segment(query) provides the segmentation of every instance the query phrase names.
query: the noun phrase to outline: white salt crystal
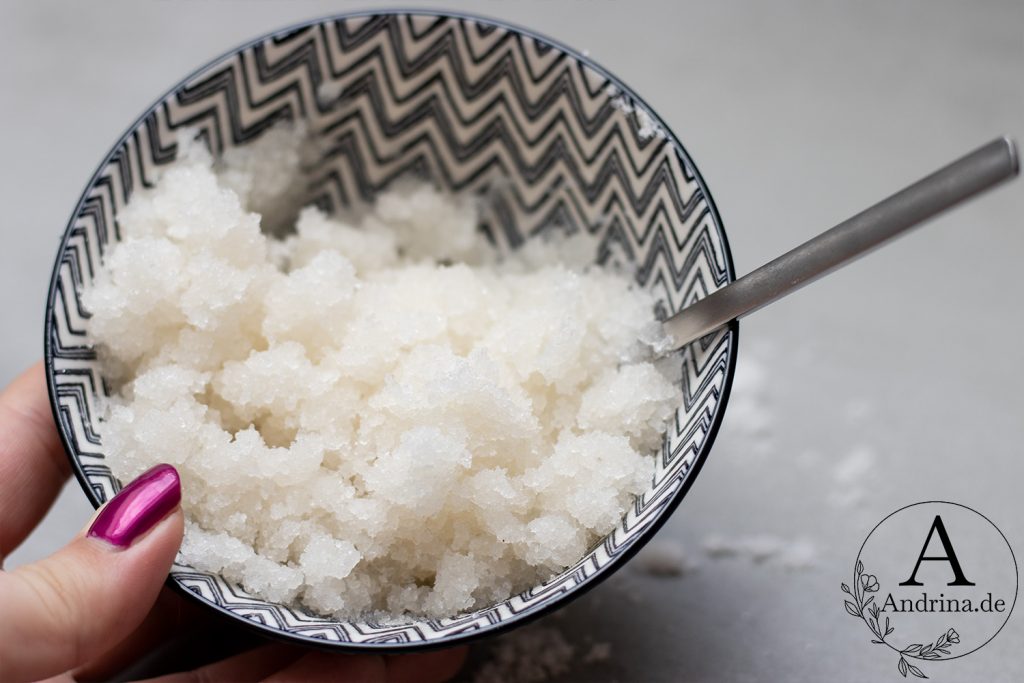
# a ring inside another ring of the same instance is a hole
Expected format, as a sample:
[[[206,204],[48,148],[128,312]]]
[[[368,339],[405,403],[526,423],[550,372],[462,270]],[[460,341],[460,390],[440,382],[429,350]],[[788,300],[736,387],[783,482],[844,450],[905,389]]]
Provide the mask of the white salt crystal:
[[[817,565],[818,555],[817,548],[810,540],[801,538],[790,542],[784,547],[779,557],[779,563],[783,568],[793,570],[800,570],[813,568]]]
[[[655,137],[663,139],[667,138],[667,133],[656,121],[650,112],[639,106],[634,105],[614,84],[608,84],[605,89],[605,93],[610,99],[610,103],[613,108],[627,115],[634,114],[638,128],[637,135],[643,140]]]
[[[708,536],[701,545],[708,557],[713,559],[734,558],[744,558],[755,564],[766,564],[792,570],[801,570],[813,568],[817,563],[818,554],[816,546],[807,538],[799,538],[791,540],[768,534],[749,535],[730,539],[719,535]]]
[[[542,683],[554,677],[568,672],[576,650],[558,629],[543,625],[525,627],[500,638],[491,648],[488,658],[473,677],[474,683]]]
[[[846,485],[857,483],[872,470],[876,458],[872,449],[862,444],[854,448],[836,464],[833,473],[834,480],[839,484]]]
[[[303,129],[278,128],[215,163],[204,149],[182,138],[179,161],[163,172],[156,188],[135,193],[120,222],[124,240],[112,248],[85,302],[91,313],[90,334],[119,390],[105,405],[104,444],[113,472],[125,482],[157,462],[179,468],[188,527],[181,552],[184,563],[221,574],[259,596],[346,618],[411,614],[444,617],[491,604],[541,582],[580,559],[587,548],[616,527],[635,496],[650,486],[656,450],[680,393],[649,361],[659,343],[651,294],[636,289],[628,276],[592,267],[597,242],[585,234],[534,241],[504,260],[478,231],[477,204],[419,185],[384,193],[359,221],[346,221],[293,205],[301,180]]]
[[[742,552],[749,556],[756,563],[761,563],[774,558],[781,552],[784,546],[784,541],[780,538],[768,535],[758,535],[745,538],[739,542],[739,546]]]
[[[833,469],[833,485],[828,495],[828,501],[835,507],[842,509],[853,507],[863,501],[867,493],[864,480],[874,467],[877,459],[874,450],[865,445],[857,445],[836,463]]]
[[[739,356],[733,383],[731,388],[725,423],[727,428],[738,435],[753,452],[762,454],[766,451],[771,433],[772,418],[768,393],[769,382],[765,365],[753,353]]]
[[[615,97],[610,101],[613,108],[626,114],[632,114],[635,109],[628,99],[623,95]]]
[[[739,546],[731,540],[719,535],[710,535],[703,541],[702,546],[708,556],[715,559],[736,556],[739,552]]]
[[[582,395],[577,421],[581,429],[599,429],[600,425],[608,423],[629,423],[637,426],[637,432],[629,434],[632,446],[642,452],[651,452],[659,446],[661,439],[660,430],[672,412],[672,406],[668,401],[676,395],[676,388],[650,363],[623,365],[609,370],[597,379],[591,387]]]
[[[679,577],[696,569],[696,563],[688,557],[682,545],[675,541],[668,539],[663,540],[655,539],[645,546],[633,560],[631,566],[645,574],[658,577]]]
[[[582,663],[599,663],[609,661],[611,658],[612,647],[610,643],[603,642],[601,643],[594,643],[582,658]]]
[[[652,115],[646,110],[636,106],[635,112],[639,126],[638,135],[641,139],[648,139],[653,137],[657,137],[663,139],[667,138],[667,134],[663,128],[657,123]]]
[[[361,555],[351,542],[324,535],[313,536],[307,544],[301,555],[299,563],[308,581],[314,582],[329,579],[343,579],[348,576],[361,559]]]
[[[221,187],[233,191],[245,209],[261,216],[263,228],[277,234],[283,231],[299,209],[304,182],[301,170],[303,160],[311,146],[308,141],[306,126],[300,123],[290,126],[277,126],[265,132],[255,142],[227,150],[217,167],[217,180]]]
[[[344,91],[344,85],[339,81],[322,81],[317,87],[316,94],[317,98],[321,104],[326,105],[333,103],[341,96]]]

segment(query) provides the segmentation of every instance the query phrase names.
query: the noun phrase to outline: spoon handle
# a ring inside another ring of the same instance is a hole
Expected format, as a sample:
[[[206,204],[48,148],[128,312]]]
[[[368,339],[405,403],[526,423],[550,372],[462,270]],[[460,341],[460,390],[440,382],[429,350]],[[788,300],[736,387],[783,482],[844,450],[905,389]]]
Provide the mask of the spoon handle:
[[[676,348],[707,335],[734,319],[738,319],[783,297],[848,263],[938,214],[1015,176],[1020,171],[1015,142],[1003,136],[981,147],[788,252],[689,306],[663,323]]]

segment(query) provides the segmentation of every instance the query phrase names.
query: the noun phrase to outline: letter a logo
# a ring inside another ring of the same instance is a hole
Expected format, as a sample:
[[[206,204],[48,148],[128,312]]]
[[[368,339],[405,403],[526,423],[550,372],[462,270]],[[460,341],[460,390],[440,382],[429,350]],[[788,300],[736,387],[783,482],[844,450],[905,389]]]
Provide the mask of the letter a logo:
[[[976,585],[965,577],[940,515],[936,515],[932,525],[929,531],[910,578],[898,585],[905,586],[920,586],[924,585],[916,580],[916,575],[922,561],[945,561],[949,563],[954,573],[954,581],[947,583],[948,586],[972,586]],[[937,534],[946,554],[942,556],[924,556],[933,534]]]

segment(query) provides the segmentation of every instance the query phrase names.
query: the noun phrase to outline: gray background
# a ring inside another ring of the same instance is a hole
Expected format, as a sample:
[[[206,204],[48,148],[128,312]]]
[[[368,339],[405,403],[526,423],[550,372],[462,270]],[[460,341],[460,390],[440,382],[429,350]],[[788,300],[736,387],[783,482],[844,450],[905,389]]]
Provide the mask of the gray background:
[[[976,507],[997,523],[1021,556],[1024,528],[1020,487],[1024,436],[1024,316],[1019,262],[1024,254],[1024,182],[1016,182],[744,321],[741,332],[740,377],[718,443],[697,483],[658,538],[681,543],[693,568],[680,578],[654,578],[631,566],[549,622],[583,653],[592,641],[611,643],[613,658],[600,664],[575,662],[563,680],[676,681],[897,680],[895,656],[869,644],[869,632],[843,612],[839,589],[868,530],[891,510],[922,499],[948,499]],[[997,134],[1024,134],[1024,3],[910,1],[839,3],[449,2],[444,5],[511,20],[581,49],[634,87],[671,126],[695,158],[721,211],[741,274]],[[42,305],[59,236],[84,184],[111,143],[150,101],[201,62],[254,35],[299,20],[369,4],[334,2],[87,3],[0,3],[1,206],[0,293],[3,327],[0,381],[6,382],[42,354]],[[925,667],[934,680],[1024,680],[1024,616],[1016,615],[996,640],[971,657]],[[10,560],[9,567],[47,554],[67,540],[91,512],[74,482],[38,531]],[[748,537],[784,544],[782,553],[713,558],[703,547],[712,534],[739,548]],[[785,559],[801,538],[804,562]]]

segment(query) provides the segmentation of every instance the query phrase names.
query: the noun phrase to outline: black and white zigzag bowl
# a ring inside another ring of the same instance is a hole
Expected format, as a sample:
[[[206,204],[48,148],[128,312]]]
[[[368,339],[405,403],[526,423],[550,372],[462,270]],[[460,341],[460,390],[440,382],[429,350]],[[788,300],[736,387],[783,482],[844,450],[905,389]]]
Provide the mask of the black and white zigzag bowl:
[[[196,127],[215,152],[246,144],[280,120],[304,119],[327,151],[311,175],[308,198],[331,210],[369,199],[393,179],[414,174],[457,192],[489,195],[483,228],[501,247],[513,249],[550,224],[589,231],[601,239],[600,259],[635,266],[636,282],[657,294],[659,315],[667,316],[734,279],[731,258],[719,215],[693,161],[669,130],[628,87],[583,55],[531,32],[479,17],[428,12],[380,11],[325,18],[266,35],[235,49],[189,75],[154,104],[117,141],[88,183],[67,227],[56,260],[47,302],[45,353],[50,398],[61,436],[86,495],[96,507],[120,490],[105,461],[102,424],[97,420],[97,400],[108,388],[87,335],[90,316],[81,301],[110,247],[119,240],[118,215],[137,189],[151,185],[155,169],[176,159],[175,130]],[[682,499],[708,455],[724,412],[736,360],[738,325],[691,344],[680,355],[683,399],[665,436],[650,489],[632,506],[617,529],[593,547],[585,557],[545,583],[480,611],[438,620],[413,620],[401,625],[341,622],[259,599],[220,577],[176,563],[168,580],[191,597],[271,635],[331,648],[391,651],[450,645],[496,632],[561,606],[612,573],[650,538]]]

